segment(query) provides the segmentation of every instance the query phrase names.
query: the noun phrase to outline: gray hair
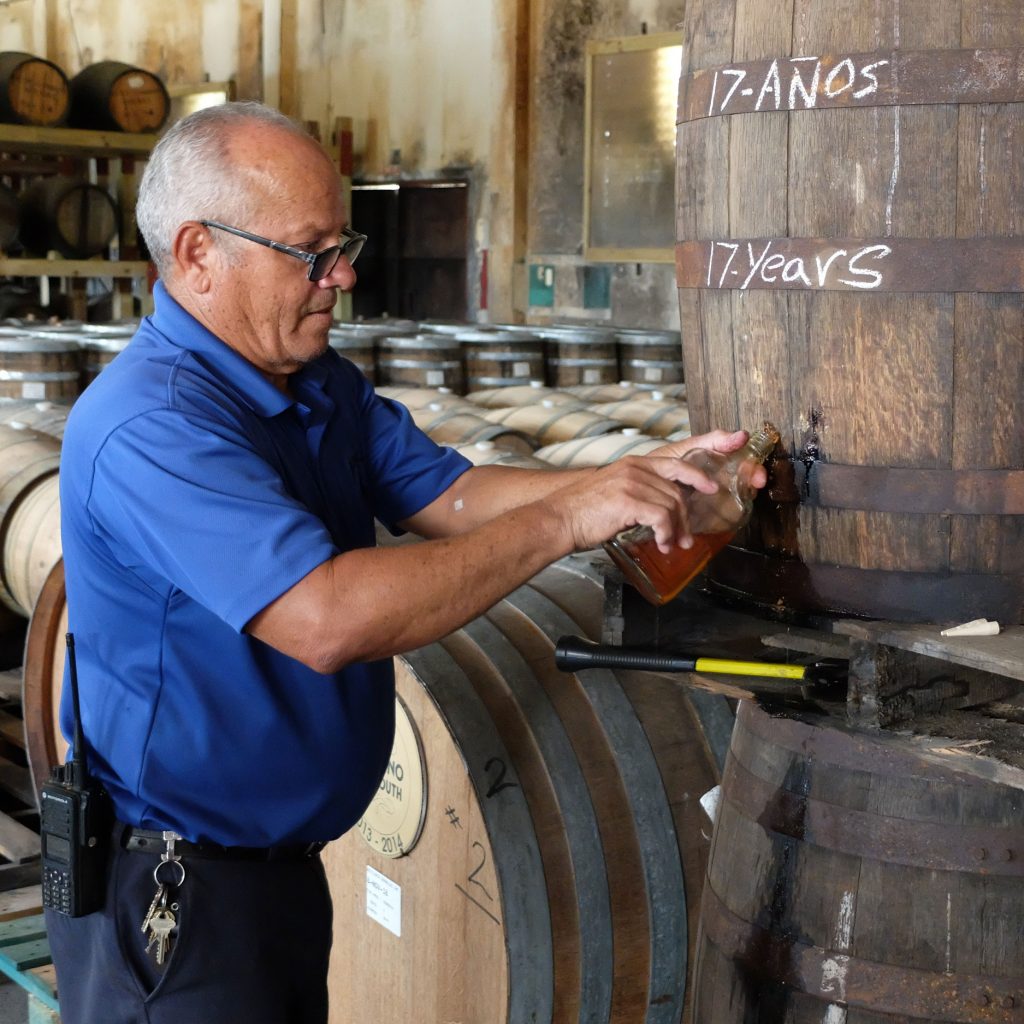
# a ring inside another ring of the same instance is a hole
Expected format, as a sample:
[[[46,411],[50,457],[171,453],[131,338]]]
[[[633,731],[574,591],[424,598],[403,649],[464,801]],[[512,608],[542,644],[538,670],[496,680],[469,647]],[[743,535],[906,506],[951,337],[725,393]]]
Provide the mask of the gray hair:
[[[251,200],[239,185],[239,168],[233,166],[227,151],[231,128],[246,124],[274,125],[307,140],[311,138],[301,126],[277,110],[255,102],[232,102],[200,110],[175,123],[159,140],[149,157],[140,183],[136,206],[136,221],[159,273],[163,275],[170,270],[173,238],[178,227],[187,220],[220,220],[229,224],[244,220]]]

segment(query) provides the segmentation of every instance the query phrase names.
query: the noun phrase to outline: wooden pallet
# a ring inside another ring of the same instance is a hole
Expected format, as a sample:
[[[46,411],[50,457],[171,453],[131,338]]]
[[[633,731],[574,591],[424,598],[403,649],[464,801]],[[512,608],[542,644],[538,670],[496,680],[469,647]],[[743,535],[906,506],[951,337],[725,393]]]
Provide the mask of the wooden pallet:
[[[29,1012],[29,1024],[59,1024],[59,1008],[56,995],[56,979],[42,913],[40,885],[13,890],[0,894],[0,971],[27,992]]]

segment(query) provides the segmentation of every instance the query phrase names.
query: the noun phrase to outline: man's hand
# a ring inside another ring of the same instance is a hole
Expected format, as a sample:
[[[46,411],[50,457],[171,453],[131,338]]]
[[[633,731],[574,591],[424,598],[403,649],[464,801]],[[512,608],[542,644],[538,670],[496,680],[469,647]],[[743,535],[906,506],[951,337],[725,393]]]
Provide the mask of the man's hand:
[[[600,467],[551,494],[546,500],[563,521],[575,551],[588,550],[609,539],[620,531],[638,525],[651,526],[660,550],[668,551],[674,543],[689,547],[692,542],[688,529],[684,486],[707,493],[715,493],[717,486],[698,468],[672,454],[661,456],[655,453],[646,457],[627,456],[605,466]]]
[[[724,454],[728,454],[737,450],[747,443],[750,435],[744,431],[731,432],[720,430],[716,430],[706,434],[694,436],[668,444],[649,453],[648,457],[662,457],[667,455],[680,457],[690,450],[697,449],[711,450]],[[767,483],[767,472],[763,465],[756,465],[752,469],[746,482],[756,489],[761,489]]]

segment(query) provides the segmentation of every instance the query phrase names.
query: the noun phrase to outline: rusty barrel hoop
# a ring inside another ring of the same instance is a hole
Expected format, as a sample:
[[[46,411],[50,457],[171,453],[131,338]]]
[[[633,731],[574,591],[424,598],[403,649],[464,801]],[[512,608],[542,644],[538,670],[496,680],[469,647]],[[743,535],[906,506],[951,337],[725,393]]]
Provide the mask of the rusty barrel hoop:
[[[967,4],[954,0],[939,19],[923,9],[899,8],[881,29],[869,0],[824,9],[795,23],[739,3],[696,0],[685,11],[678,117],[676,267],[689,404],[695,433],[720,426],[748,428],[768,418],[783,431],[781,458],[775,463],[770,494],[760,499],[751,526],[711,564],[709,578],[721,592],[766,608],[916,621],[993,617],[1012,623],[1024,620],[1024,466],[1020,338],[1024,329],[1024,192],[1015,155],[1024,145],[1024,38],[1019,18],[973,18]]]

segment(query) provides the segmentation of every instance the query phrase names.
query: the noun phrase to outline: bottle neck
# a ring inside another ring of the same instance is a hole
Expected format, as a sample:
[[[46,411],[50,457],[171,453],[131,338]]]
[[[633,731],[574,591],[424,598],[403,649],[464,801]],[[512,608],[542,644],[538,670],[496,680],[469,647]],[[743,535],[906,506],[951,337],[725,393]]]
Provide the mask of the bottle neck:
[[[779,433],[775,427],[767,423],[761,429],[752,433],[743,450],[744,457],[763,463],[780,439]]]

